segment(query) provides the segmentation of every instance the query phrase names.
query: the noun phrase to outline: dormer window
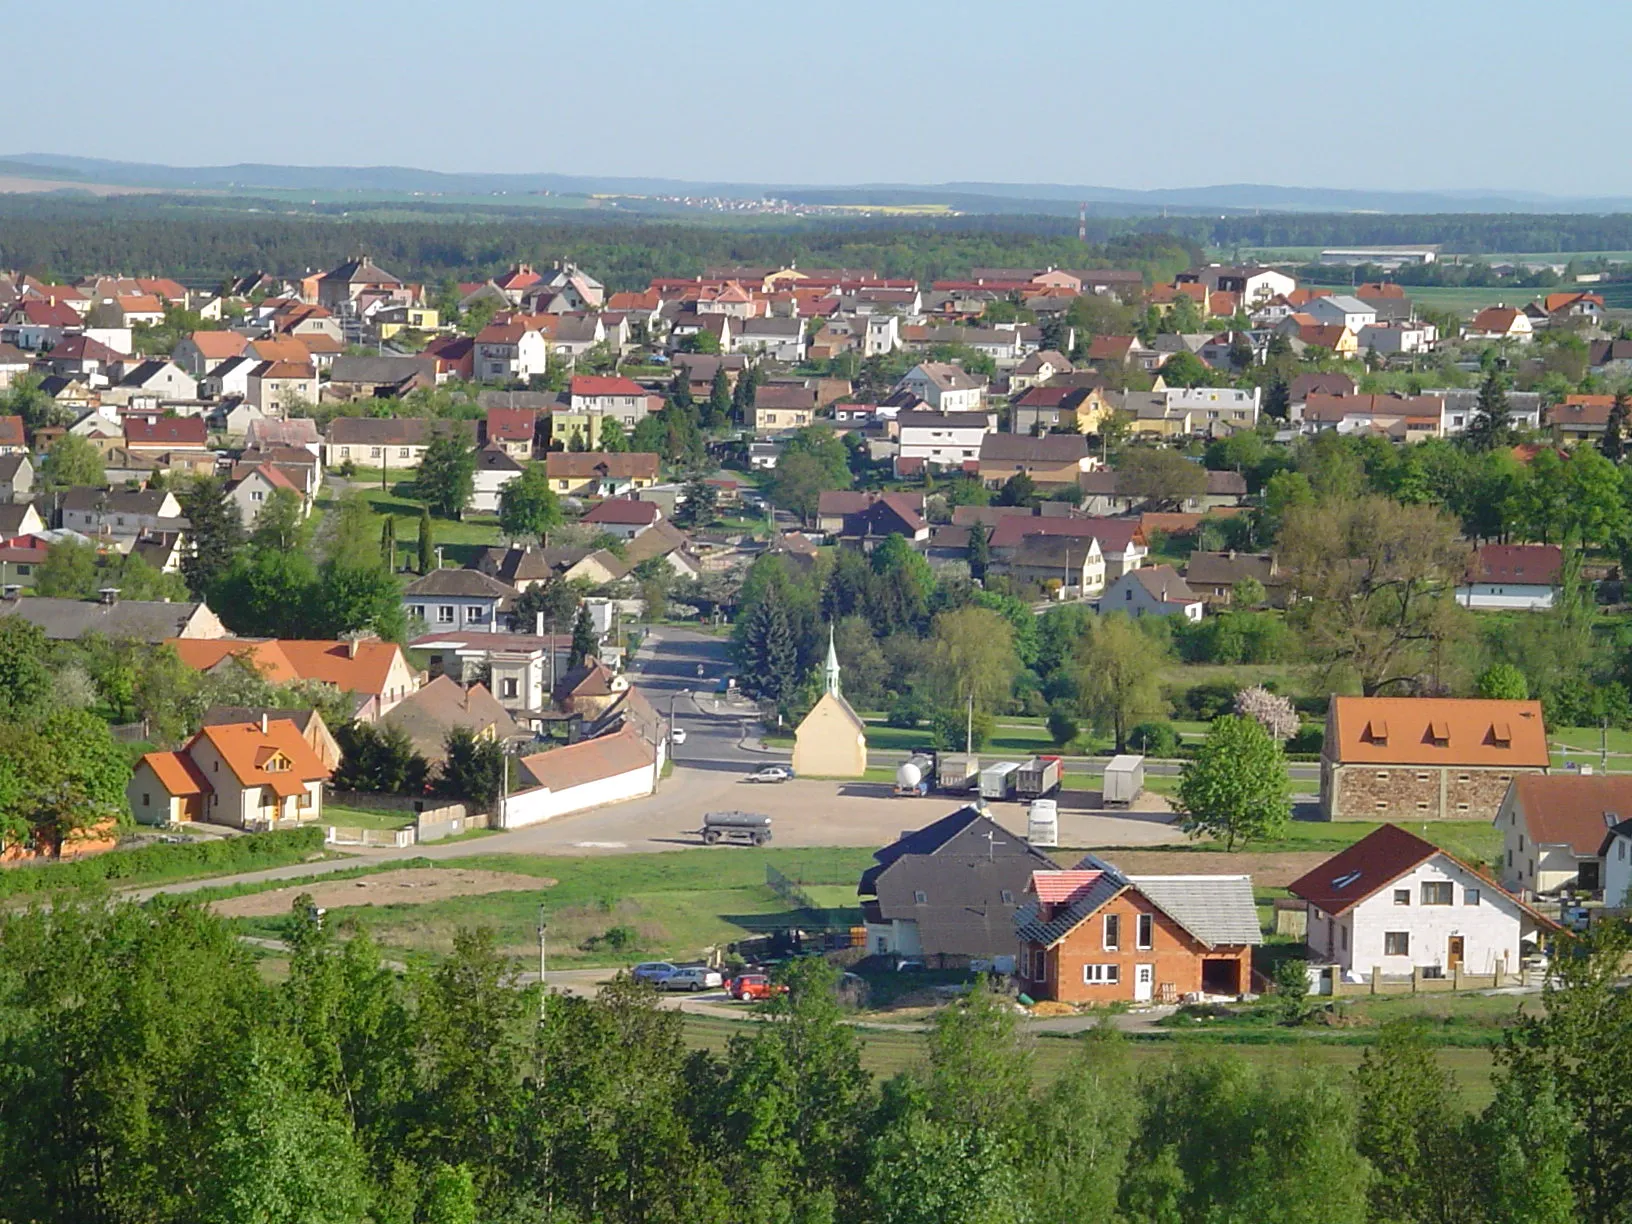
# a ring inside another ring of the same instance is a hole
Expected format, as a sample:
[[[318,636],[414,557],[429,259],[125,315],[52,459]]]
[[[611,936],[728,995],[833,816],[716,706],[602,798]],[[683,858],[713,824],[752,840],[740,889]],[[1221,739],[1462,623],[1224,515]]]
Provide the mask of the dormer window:
[[[1434,720],[1429,725],[1429,736],[1438,747],[1448,745],[1450,738],[1450,729],[1448,723],[1442,720]]]

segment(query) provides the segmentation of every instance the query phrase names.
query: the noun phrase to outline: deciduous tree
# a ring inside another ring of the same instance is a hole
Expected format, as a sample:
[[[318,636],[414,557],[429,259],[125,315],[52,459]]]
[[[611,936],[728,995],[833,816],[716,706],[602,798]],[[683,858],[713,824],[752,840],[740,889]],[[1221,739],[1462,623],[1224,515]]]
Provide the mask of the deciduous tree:
[[[1223,840],[1228,851],[1247,841],[1269,839],[1281,833],[1291,818],[1290,781],[1281,747],[1255,718],[1226,714],[1215,720],[1193,760],[1185,762],[1178,791],[1178,806],[1184,814],[1183,830],[1191,836],[1207,835]]]
[[[508,482],[499,493],[498,512],[500,530],[511,540],[540,539],[548,532],[560,526],[563,520],[558,496],[550,487],[545,465],[541,462],[528,465],[520,476]]]
[[[1163,709],[1158,676],[1163,662],[1163,648],[1122,613],[1103,615],[1077,646],[1075,671],[1081,711],[1098,730],[1112,732],[1117,753],[1126,750],[1128,729],[1143,716]]]
[[[415,481],[416,494],[436,513],[449,518],[461,517],[473,494],[476,462],[474,449],[465,434],[450,431],[444,425],[426,448]]]

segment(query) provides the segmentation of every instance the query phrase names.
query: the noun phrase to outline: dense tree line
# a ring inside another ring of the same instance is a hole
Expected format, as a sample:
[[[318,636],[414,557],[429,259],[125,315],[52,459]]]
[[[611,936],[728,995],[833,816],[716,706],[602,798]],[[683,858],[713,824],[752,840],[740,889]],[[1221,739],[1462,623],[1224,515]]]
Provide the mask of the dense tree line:
[[[1136,266],[1159,280],[1200,256],[1186,240],[1158,234],[1109,233],[1106,245],[1084,244],[1057,222],[1044,233],[984,224],[980,219],[749,227],[577,218],[567,215],[439,218],[407,210],[410,219],[382,220],[240,212],[186,197],[159,201],[135,198],[100,202],[0,200],[0,265],[66,277],[113,271],[207,281],[259,270],[288,275],[340,263],[362,250],[398,275],[434,283],[496,274],[514,262],[576,261],[613,289],[643,289],[653,276],[695,276],[709,266],[798,264],[804,267],[845,267],[922,280],[964,276],[975,266]]]
[[[521,988],[487,932],[461,932],[450,955],[431,968],[398,974],[365,933],[335,932],[298,899],[284,935],[292,950],[287,980],[268,984],[228,925],[194,902],[161,898],[145,906],[66,903],[5,916],[0,931],[0,1218],[52,1224],[415,1224],[718,1221],[733,1224],[1065,1224],[1072,1221],[1379,1224],[1619,1224],[1632,1189],[1632,997],[1613,988],[1625,935],[1606,935],[1591,955],[1567,955],[1544,1011],[1516,1016],[1498,1052],[1494,1101],[1471,1114],[1417,1029],[1386,1027],[1354,1073],[1288,1059],[1255,1064],[1230,1054],[1183,1055],[1135,1066],[1124,1040],[1109,1028],[1090,1031],[1047,1087],[1034,1081],[1033,1051],[1007,1004],[984,988],[936,1013],[920,1063],[877,1085],[862,1067],[859,1034],[843,1024],[835,969],[812,957],[787,970],[788,994],[765,1006],[770,1023],[744,1025],[718,1052],[689,1049],[681,1012],[661,1009],[653,992],[620,979],[593,1000]]]

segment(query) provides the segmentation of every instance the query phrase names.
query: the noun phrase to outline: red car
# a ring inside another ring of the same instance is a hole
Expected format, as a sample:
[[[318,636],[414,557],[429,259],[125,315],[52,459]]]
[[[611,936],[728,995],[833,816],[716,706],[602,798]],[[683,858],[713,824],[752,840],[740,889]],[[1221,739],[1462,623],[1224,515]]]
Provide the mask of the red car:
[[[785,985],[773,983],[767,975],[759,973],[746,973],[733,978],[727,988],[730,997],[738,1001],[763,1001],[775,995],[786,993],[789,988]]]

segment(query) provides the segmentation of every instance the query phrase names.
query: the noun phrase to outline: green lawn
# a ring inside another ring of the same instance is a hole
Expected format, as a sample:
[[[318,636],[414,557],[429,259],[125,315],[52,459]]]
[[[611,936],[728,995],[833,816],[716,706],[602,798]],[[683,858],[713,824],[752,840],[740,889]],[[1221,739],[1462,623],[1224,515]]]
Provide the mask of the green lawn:
[[[872,860],[870,849],[759,849],[732,847],[601,857],[502,855],[461,857],[457,867],[537,876],[555,881],[537,890],[472,895],[415,906],[335,907],[329,912],[341,920],[356,918],[389,947],[433,957],[448,951],[459,928],[492,927],[505,951],[521,959],[535,956],[538,905],[547,905],[551,964],[566,966],[616,966],[656,957],[696,957],[711,947],[786,926],[811,923],[811,916],[790,906],[764,884],[767,864],[808,886],[818,902],[853,910],[855,881]],[[245,932],[271,933],[279,920],[238,920]],[[606,941],[609,933],[620,929],[629,933],[620,947]]]
[[[414,826],[415,814],[398,810],[366,809],[355,808],[327,802],[323,808],[324,824],[346,827],[393,830]]]
[[[399,565],[417,564],[418,531],[422,505],[415,497],[412,481],[398,480],[387,489],[380,488],[376,469],[372,484],[360,484],[358,488],[377,516],[391,515],[395,520]],[[462,565],[473,559],[480,548],[497,545],[504,542],[495,517],[468,515],[461,521],[432,516],[433,541],[444,548],[444,562],[451,565]],[[332,509],[332,499],[323,499],[319,505]],[[367,474],[359,473],[357,480],[364,480]]]

